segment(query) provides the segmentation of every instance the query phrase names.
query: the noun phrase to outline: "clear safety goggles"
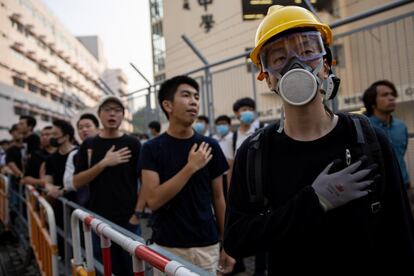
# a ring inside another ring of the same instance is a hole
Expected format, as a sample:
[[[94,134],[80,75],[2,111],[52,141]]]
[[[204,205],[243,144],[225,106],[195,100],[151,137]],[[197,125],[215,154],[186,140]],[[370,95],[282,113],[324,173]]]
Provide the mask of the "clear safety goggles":
[[[291,58],[295,57],[303,62],[307,62],[316,60],[322,57],[326,54],[323,43],[322,38],[320,33],[315,31],[309,31],[307,32],[301,32],[287,35],[269,43],[262,48],[260,52],[260,58],[263,69],[264,72],[275,73],[275,72],[279,73],[282,68],[288,63]]]

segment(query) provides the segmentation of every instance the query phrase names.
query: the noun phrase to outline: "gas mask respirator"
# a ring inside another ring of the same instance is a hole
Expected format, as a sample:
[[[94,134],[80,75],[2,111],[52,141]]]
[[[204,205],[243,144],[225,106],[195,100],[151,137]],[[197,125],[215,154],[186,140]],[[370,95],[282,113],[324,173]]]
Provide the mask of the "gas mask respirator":
[[[260,56],[264,72],[268,73],[274,85],[271,89],[281,96],[285,102],[291,105],[298,106],[305,105],[313,100],[321,88],[324,92],[326,100],[334,98],[338,89],[339,83],[339,79],[332,74],[329,75],[327,79],[323,80],[318,77],[318,73],[323,69],[324,63],[323,58],[326,54],[322,39],[319,33],[314,31],[295,33],[278,39],[269,43],[263,47]],[[313,69],[308,63],[318,61],[317,66]]]

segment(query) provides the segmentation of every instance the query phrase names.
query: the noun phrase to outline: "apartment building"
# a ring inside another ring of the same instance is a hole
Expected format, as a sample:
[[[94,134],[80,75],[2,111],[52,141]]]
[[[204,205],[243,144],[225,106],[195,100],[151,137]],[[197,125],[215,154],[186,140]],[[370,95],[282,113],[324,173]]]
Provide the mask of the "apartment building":
[[[40,0],[0,0],[0,137],[5,138],[9,137],[7,131],[13,123],[17,122],[19,116],[23,114],[30,114],[37,118],[39,128],[45,125],[50,125],[52,120],[56,118],[72,120],[86,110],[92,110],[106,93],[103,89],[99,79],[107,68],[107,63],[103,54],[102,44],[96,39],[96,51],[94,52],[87,48],[90,39],[83,37],[74,37]]]

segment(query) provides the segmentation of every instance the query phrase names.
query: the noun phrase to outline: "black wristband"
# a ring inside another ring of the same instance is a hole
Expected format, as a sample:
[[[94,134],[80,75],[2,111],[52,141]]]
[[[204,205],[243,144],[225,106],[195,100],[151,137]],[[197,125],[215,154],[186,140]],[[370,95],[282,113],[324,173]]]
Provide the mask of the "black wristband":
[[[142,218],[144,213],[141,211],[135,211],[135,213],[134,213],[137,218]]]

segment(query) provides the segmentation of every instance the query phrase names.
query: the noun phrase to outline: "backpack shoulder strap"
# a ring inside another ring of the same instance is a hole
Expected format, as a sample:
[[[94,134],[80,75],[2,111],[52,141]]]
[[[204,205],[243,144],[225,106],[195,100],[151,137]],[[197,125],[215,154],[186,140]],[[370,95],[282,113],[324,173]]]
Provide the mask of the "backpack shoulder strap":
[[[384,161],[380,145],[377,136],[373,127],[370,121],[366,116],[357,114],[351,114],[346,116],[351,119],[356,133],[356,143],[360,146],[362,151],[364,155],[366,155],[371,162],[378,164],[379,168],[379,171],[384,171]],[[381,175],[380,179],[372,184],[370,188],[371,190],[370,196],[371,198],[371,210],[374,214],[381,210],[381,199],[383,196],[385,189],[385,180],[383,175]]]
[[[238,135],[238,127],[235,131],[233,131],[232,142],[233,152],[235,156],[236,150],[236,146]]]
[[[248,147],[246,166],[246,177],[250,203],[262,203],[262,205],[267,206],[268,200],[264,195],[263,170],[263,149],[268,145],[265,145],[268,136],[272,130],[276,131],[278,123],[274,123],[260,129],[253,134],[249,142]]]

